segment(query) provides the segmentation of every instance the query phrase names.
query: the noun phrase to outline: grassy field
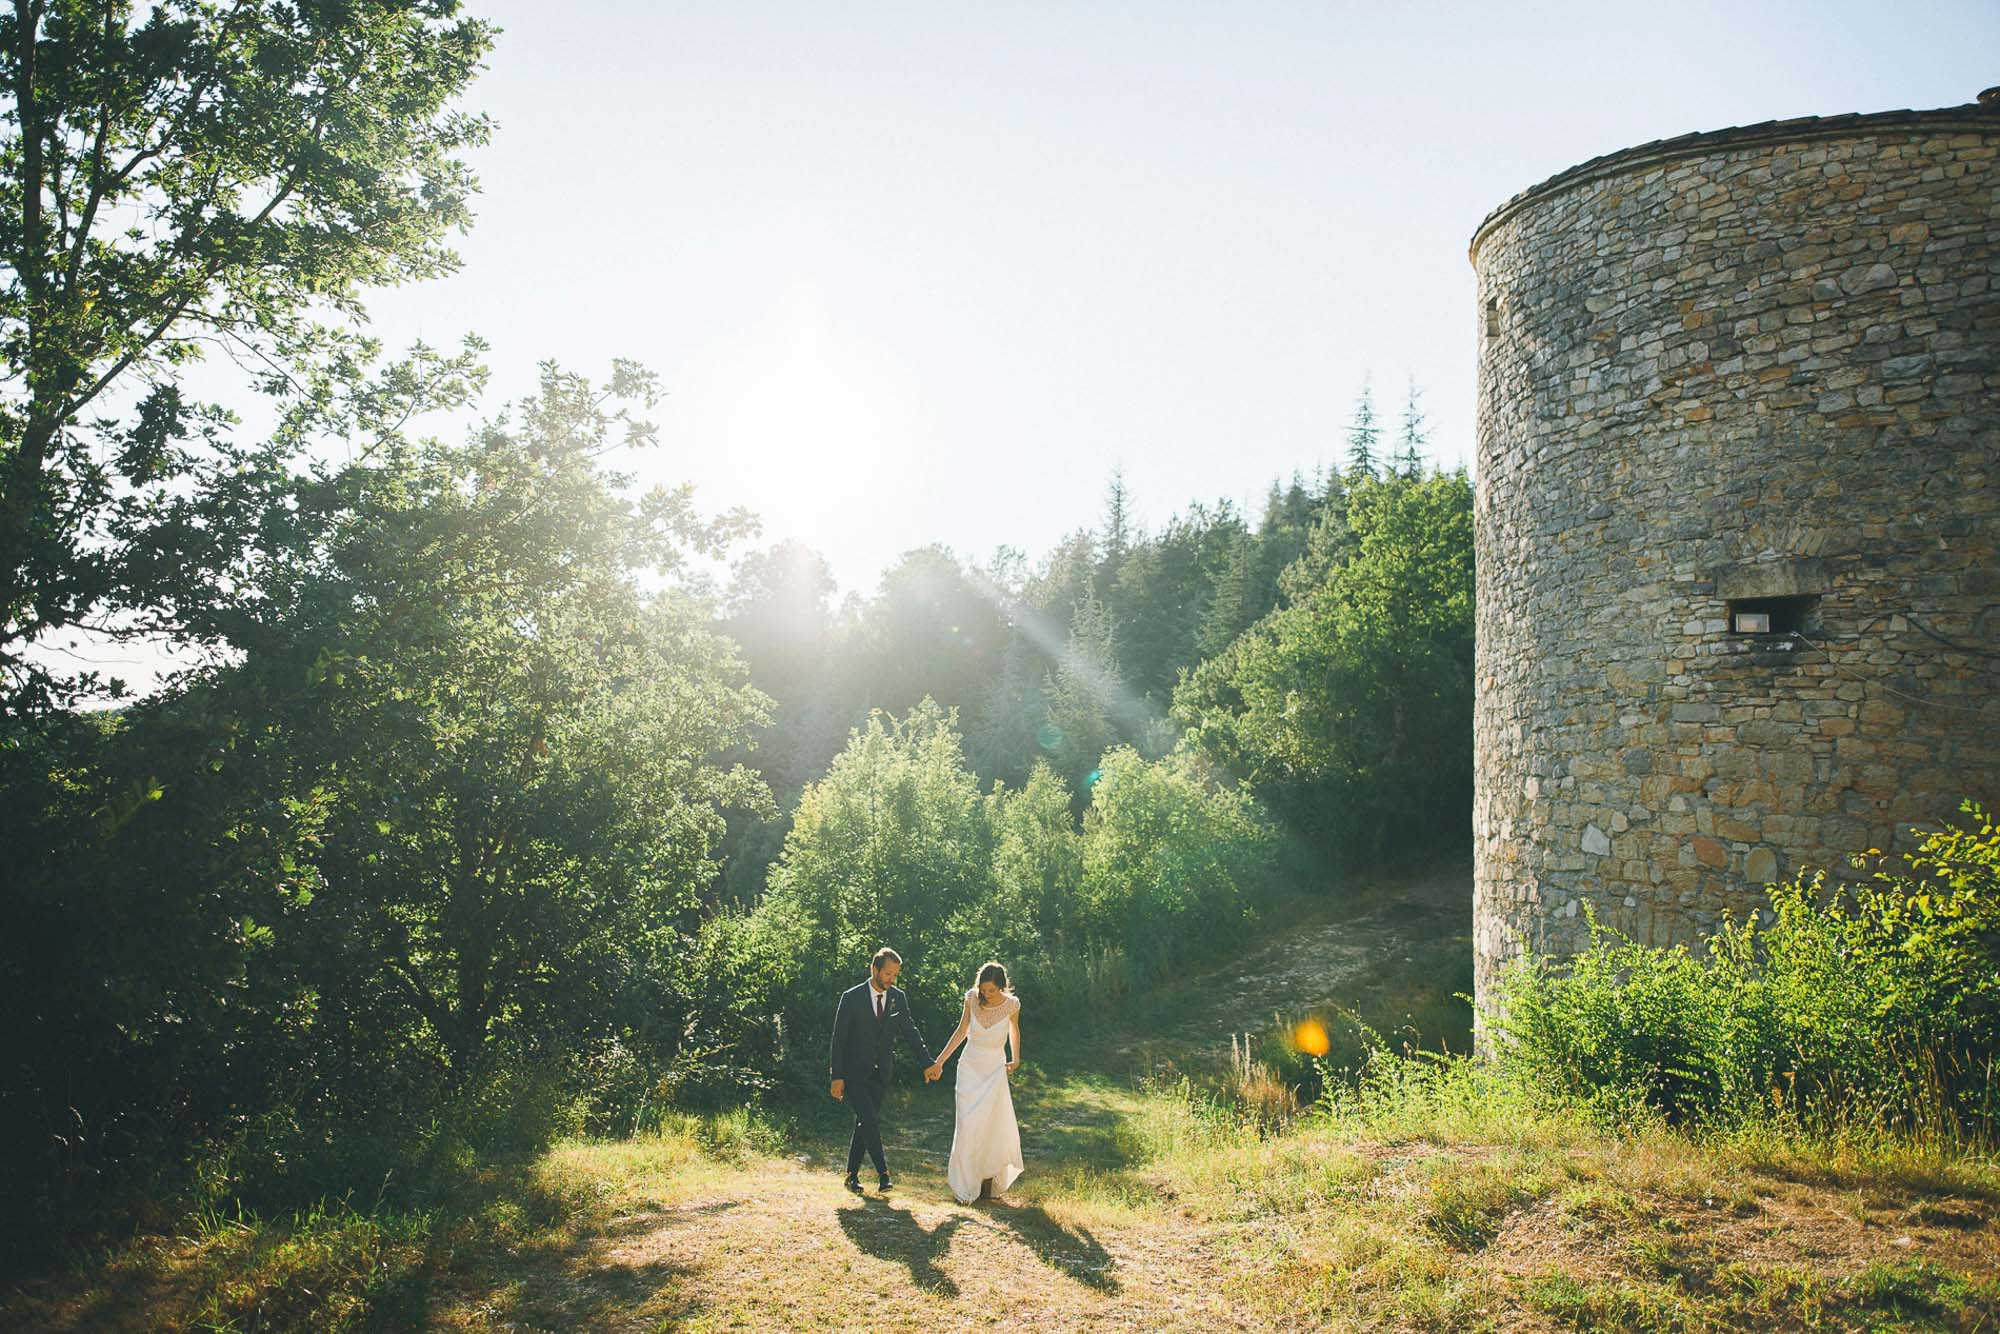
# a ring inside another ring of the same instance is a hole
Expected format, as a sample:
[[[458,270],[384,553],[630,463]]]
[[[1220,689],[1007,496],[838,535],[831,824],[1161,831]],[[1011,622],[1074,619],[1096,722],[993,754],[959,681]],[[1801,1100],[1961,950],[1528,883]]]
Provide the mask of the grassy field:
[[[1336,1329],[1529,1330],[1890,1329],[1970,1331],[2000,1329],[2000,1165],[1902,1147],[1812,1146],[1752,1138],[1698,1145],[1665,1132],[1613,1137],[1512,1104],[1475,1076],[1434,1079],[1383,1102],[1259,1119],[1211,1096],[1244,1080],[1230,1035],[1264,1036],[1310,1013],[1335,1019],[1349,1005],[1389,1037],[1431,1043],[1465,1020],[1449,998],[1468,950],[1464,879],[1446,875],[1306,908],[1273,923],[1259,950],[1144,999],[1114,1020],[1042,1026],[1023,1016],[1029,1059],[1015,1085],[1029,1171],[1002,1202],[967,1208],[953,1202],[941,1175],[951,1133],[950,1093],[906,1080],[886,1121],[896,1191],[857,1199],[839,1187],[847,1124],[831,1105],[779,1124],[746,1114],[682,1120],[641,1141],[563,1143],[531,1159],[494,1164],[420,1205],[392,1211],[339,1202],[284,1219],[200,1217],[150,1229],[0,1300],[0,1326],[12,1329],[764,1330],[769,1329]]]

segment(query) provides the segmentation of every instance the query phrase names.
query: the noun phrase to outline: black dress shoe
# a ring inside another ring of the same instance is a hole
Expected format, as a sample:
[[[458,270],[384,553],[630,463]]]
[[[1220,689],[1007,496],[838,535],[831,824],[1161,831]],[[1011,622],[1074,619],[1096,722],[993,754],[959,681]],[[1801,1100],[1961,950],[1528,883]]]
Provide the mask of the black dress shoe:
[[[856,1176],[851,1175],[845,1178],[844,1184],[846,1189],[852,1192],[859,1193],[863,1193],[863,1187]]]
[[[888,1191],[894,1186],[894,1182],[888,1175],[884,1175],[879,1178],[878,1187],[879,1191]]]

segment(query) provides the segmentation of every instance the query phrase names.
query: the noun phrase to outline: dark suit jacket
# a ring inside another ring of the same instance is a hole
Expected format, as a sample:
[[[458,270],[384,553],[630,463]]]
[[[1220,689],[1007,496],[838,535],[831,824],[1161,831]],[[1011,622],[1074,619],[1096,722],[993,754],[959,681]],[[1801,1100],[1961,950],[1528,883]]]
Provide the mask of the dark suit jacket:
[[[833,1079],[866,1079],[879,1067],[884,1083],[892,1076],[894,1037],[901,1036],[927,1068],[933,1057],[914,1024],[905,993],[894,986],[886,992],[884,1017],[878,1021],[874,1016],[870,984],[866,981],[844,992],[838,1002],[831,1043],[830,1064]]]

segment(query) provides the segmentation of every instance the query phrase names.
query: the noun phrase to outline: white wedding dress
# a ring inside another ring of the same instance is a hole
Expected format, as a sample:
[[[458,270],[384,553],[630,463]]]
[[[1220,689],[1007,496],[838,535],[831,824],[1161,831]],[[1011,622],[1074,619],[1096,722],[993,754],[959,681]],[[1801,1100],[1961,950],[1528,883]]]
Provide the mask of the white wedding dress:
[[[1009,996],[996,1014],[988,1014],[983,1022],[977,991],[967,992],[968,1034],[958,1061],[955,1091],[956,1113],[954,1135],[947,1168],[947,1180],[958,1201],[971,1204],[980,1194],[984,1180],[991,1178],[995,1194],[1006,1189],[1023,1171],[1022,1152],[1006,1067],[1006,1045],[1013,1017],[1019,1013],[1019,999]]]

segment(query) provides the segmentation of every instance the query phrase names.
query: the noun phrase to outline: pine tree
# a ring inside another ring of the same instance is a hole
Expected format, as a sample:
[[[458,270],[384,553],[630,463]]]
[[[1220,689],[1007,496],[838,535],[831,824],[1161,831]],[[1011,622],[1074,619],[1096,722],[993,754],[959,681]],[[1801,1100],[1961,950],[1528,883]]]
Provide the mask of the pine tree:
[[[1026,781],[1040,751],[1040,734],[1048,718],[1049,702],[1037,673],[1037,656],[1027,638],[1017,630],[1008,641],[999,675],[988,688],[978,710],[968,741],[975,768],[985,778],[1000,778],[1016,788]]]
[[[1400,474],[1406,478],[1419,479],[1423,472],[1422,447],[1428,442],[1429,434],[1419,402],[1419,391],[1412,377],[1409,386],[1400,429],[1399,441],[1400,449],[1396,460]]]
[[[1348,480],[1352,482],[1377,476],[1377,449],[1380,431],[1376,424],[1372,401],[1372,391],[1368,380],[1364,377],[1364,383],[1349,430],[1348,440],[1349,454]]]
[[[1048,728],[1042,742],[1058,772],[1063,775],[1080,798],[1088,793],[1090,772],[1095,769],[1103,752],[1119,739],[1118,715],[1123,705],[1124,684],[1116,656],[1115,634],[1109,611],[1088,591],[1073,613],[1070,633],[1063,657],[1044,682],[1043,691],[1048,701]]]
[[[1213,657],[1220,653],[1266,609],[1259,598],[1258,540],[1246,530],[1234,535],[1227,562],[1217,576],[1200,628],[1198,647],[1202,658]]]
[[[1316,518],[1308,532],[1303,552],[1279,574],[1278,583],[1281,600],[1288,604],[1299,602],[1321,584],[1350,554],[1353,539],[1348,522],[1348,492],[1337,470],[1332,470],[1318,497]]]
[[[1066,535],[1039,563],[1035,571],[1023,584],[1021,598],[1024,604],[1054,620],[1059,625],[1070,617],[1096,582],[1101,555],[1096,534],[1088,529],[1080,529]]]
[[[1101,566],[1104,586],[1108,588],[1114,582],[1131,545],[1132,536],[1129,523],[1129,496],[1120,467],[1114,469],[1106,500]]]

